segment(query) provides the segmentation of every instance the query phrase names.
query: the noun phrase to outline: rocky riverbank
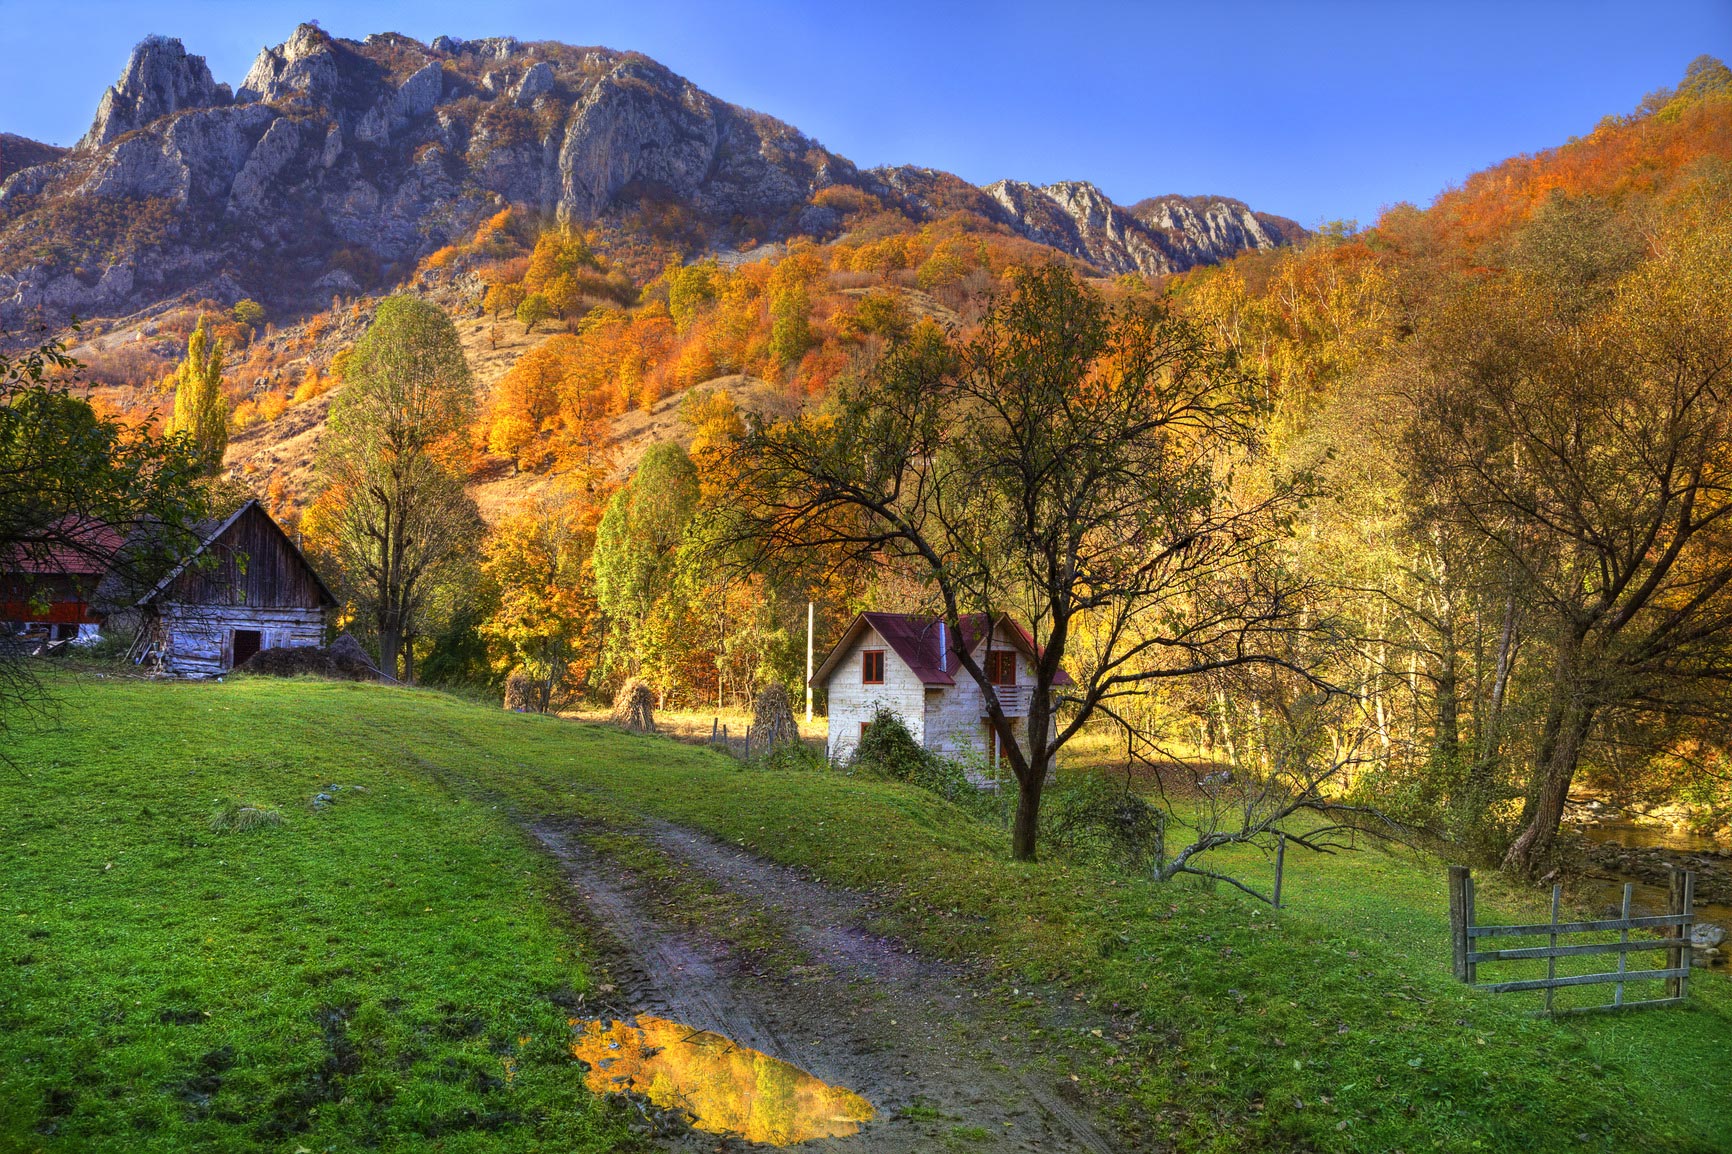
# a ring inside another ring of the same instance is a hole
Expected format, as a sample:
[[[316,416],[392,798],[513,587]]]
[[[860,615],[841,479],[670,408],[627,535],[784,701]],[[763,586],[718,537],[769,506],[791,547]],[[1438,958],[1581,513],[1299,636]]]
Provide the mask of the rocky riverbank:
[[[1707,839],[1677,836],[1666,827],[1632,826],[1623,815],[1603,807],[1578,812],[1559,841],[1557,863],[1562,875],[1576,879],[1576,888],[1587,890],[1602,879],[1610,887],[1629,880],[1653,889],[1662,902],[1674,870],[1690,870],[1696,875],[1694,895],[1697,914],[1708,917],[1692,928],[1692,963],[1704,967],[1718,967],[1727,964],[1725,918],[1713,919],[1717,907],[1732,907],[1732,850],[1723,850]],[[1615,914],[1616,906],[1609,906],[1606,912]]]

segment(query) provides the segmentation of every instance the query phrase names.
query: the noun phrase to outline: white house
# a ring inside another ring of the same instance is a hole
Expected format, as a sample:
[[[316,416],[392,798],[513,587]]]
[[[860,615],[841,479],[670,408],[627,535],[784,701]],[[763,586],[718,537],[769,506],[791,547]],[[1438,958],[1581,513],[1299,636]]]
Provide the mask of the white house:
[[[898,713],[915,739],[930,751],[953,756],[972,750],[994,761],[1003,752],[991,727],[983,691],[962,664],[960,654],[969,651],[989,677],[1019,745],[1026,749],[1026,724],[1038,652],[1027,630],[1007,616],[1000,616],[989,632],[985,615],[964,616],[954,637],[942,618],[890,613],[858,614],[812,676],[812,684],[825,690],[828,702],[828,754],[833,761],[850,756],[864,728],[881,707]],[[1057,684],[1071,683],[1061,670]]]

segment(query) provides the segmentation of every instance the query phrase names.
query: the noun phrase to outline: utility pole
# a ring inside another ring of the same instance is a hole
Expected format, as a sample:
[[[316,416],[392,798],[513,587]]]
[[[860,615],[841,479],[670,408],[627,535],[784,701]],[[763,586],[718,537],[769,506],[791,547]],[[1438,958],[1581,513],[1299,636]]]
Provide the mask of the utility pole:
[[[811,683],[813,672],[813,647],[815,612],[814,602],[808,601],[808,623],[806,655],[805,719],[807,724],[811,724],[813,720],[813,691]]]

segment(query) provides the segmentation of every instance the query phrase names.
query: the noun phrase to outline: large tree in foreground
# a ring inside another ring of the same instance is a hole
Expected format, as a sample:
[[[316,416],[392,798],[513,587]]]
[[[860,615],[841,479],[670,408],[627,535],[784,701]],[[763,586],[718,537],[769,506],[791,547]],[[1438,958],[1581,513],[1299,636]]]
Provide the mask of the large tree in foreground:
[[[336,557],[348,592],[376,628],[382,669],[401,677],[413,681],[412,645],[440,572],[470,556],[483,529],[475,503],[465,490],[461,466],[462,438],[474,418],[474,385],[454,326],[442,309],[416,298],[402,296],[386,299],[348,361],[317,455],[322,489],[307,526],[322,550]]]
[[[738,490],[729,500],[734,540],[752,543],[760,560],[817,547],[915,574],[927,583],[954,639],[966,614],[1009,612],[1030,625],[1043,655],[1035,667],[1024,751],[974,655],[958,652],[962,667],[981,686],[1019,787],[1012,848],[1017,859],[1033,859],[1042,792],[1058,750],[1098,717],[1129,718],[1119,708],[1176,678],[1285,659],[1275,641],[1297,628],[1301,607],[1268,555],[1294,491],[1264,480],[1260,488],[1236,483],[1233,468],[1256,457],[1259,401],[1254,381],[1199,331],[1159,304],[1131,301],[1112,308],[1066,268],[1025,270],[971,339],[952,339],[928,324],[893,349],[865,381],[840,389],[829,405],[795,420],[753,427],[725,462]],[[1058,681],[1063,666],[1075,677],[1068,687]]]
[[[1732,238],[1722,199],[1679,221],[1657,238],[1652,254],[1631,270],[1600,283],[1583,273],[1585,261],[1557,259],[1471,290],[1428,340],[1426,363],[1414,373],[1419,408],[1413,436],[1415,462],[1453,530],[1499,557],[1545,656],[1542,712],[1518,833],[1504,857],[1507,868],[1529,871],[1551,848],[1569,792],[1596,726],[1637,717],[1732,721],[1732,414]],[[1566,257],[1594,246],[1580,244],[1563,250]]]

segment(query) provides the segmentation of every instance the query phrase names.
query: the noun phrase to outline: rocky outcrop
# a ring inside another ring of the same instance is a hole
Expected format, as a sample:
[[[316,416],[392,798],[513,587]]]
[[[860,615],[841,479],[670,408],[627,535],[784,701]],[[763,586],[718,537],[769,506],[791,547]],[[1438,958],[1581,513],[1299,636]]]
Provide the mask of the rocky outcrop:
[[[512,93],[512,97],[517,106],[531,106],[536,99],[552,92],[555,86],[555,75],[551,65],[543,60],[532,65],[517,84]]]
[[[315,100],[328,99],[336,94],[339,82],[339,71],[332,38],[316,27],[303,24],[280,47],[262,49],[236,93],[237,100],[274,103],[300,96]]]
[[[985,188],[1016,229],[1031,239],[1084,258],[1106,272],[1162,275],[1224,260],[1240,251],[1271,248],[1301,237],[1304,231],[1291,220],[1255,213],[1240,201],[1215,197],[1188,198],[1173,196],[1145,200],[1128,209],[1117,205],[1089,182],[1067,181],[1041,187],[1005,179]]]
[[[208,107],[230,102],[228,86],[216,84],[203,57],[188,55],[179,39],[152,36],[135,47],[119,80],[102,95],[93,124],[77,147],[82,149],[97,148],[125,133],[130,132],[183,109]]]
[[[642,55],[499,38],[470,41],[441,36],[429,46],[394,33],[347,41],[302,24],[282,45],[262,49],[233,96],[177,41],[153,37],[138,46],[77,150],[61,155],[39,149],[0,182],[0,331],[32,310],[98,316],[127,313],[181,293],[225,300],[236,293],[288,306],[327,302],[332,292],[371,292],[395,283],[430,251],[470,235],[481,218],[509,202],[585,225],[653,205],[677,206],[695,241],[726,248],[777,241],[799,232],[832,237],[844,226],[843,213],[812,201],[829,184],[856,185],[917,220],[967,210],[1110,272],[1168,272],[1280,241],[1282,229],[1234,200],[1165,198],[1124,209],[1081,181],[1038,187],[1011,181],[979,189],[947,173],[908,168],[863,172],[785,123],[725,103]],[[37,238],[46,230],[57,242],[48,256]]]

